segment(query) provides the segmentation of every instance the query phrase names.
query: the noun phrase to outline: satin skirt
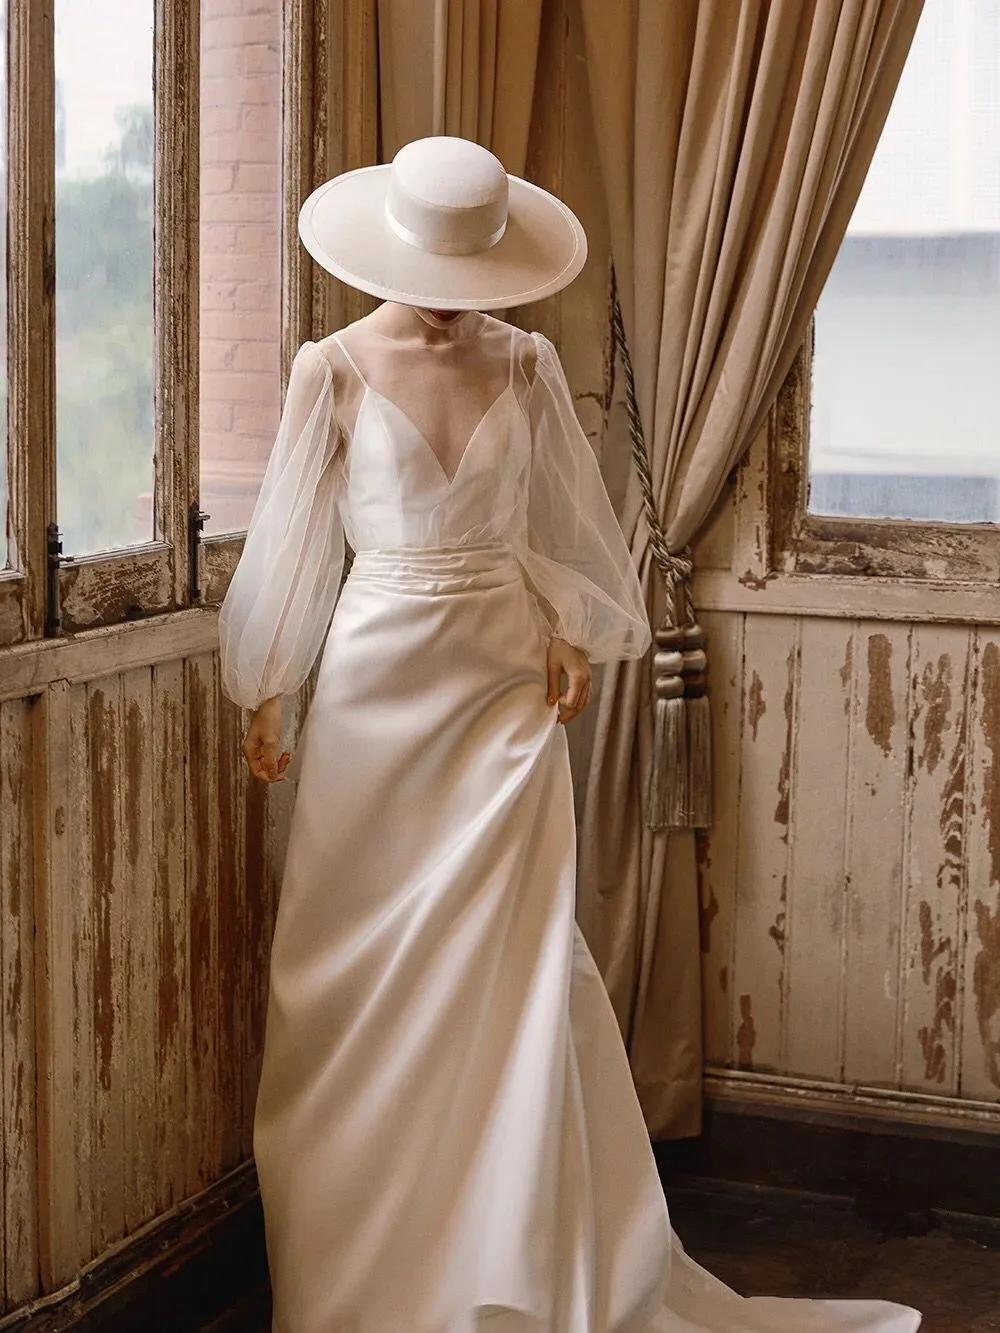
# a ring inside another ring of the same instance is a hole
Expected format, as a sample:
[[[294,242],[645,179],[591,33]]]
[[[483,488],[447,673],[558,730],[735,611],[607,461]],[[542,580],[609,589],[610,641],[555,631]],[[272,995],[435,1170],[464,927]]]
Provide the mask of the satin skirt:
[[[489,1333],[679,1333],[683,1330],[851,1329],[909,1333],[919,1320],[911,1311],[877,1302],[744,1301],[691,1262],[673,1235],[613,1010],[575,922],[575,832],[566,737],[546,699],[545,640],[538,611],[517,564],[502,546],[445,551],[361,554],[355,560],[332,623],[297,761],[298,790],[273,943],[264,1059],[253,1132],[274,1298],[274,1333],[474,1333],[488,1323]]]

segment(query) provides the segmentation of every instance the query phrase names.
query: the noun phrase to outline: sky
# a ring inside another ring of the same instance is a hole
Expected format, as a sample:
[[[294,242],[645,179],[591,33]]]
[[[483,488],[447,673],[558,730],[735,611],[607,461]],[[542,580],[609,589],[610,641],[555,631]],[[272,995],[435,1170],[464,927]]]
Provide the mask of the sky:
[[[118,137],[115,116],[117,109],[137,103],[150,103],[152,92],[153,0],[56,0],[56,72],[65,120],[65,171],[72,176],[100,173],[104,154]]]

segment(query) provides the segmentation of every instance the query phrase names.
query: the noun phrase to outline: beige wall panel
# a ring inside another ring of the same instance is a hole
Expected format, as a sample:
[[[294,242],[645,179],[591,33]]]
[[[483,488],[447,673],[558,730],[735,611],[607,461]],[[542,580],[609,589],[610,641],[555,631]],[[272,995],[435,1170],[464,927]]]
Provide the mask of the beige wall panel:
[[[160,1212],[178,1203],[186,1194],[188,1126],[187,1115],[187,1070],[191,1036],[186,865],[188,796],[185,670],[183,659],[159,664],[152,669],[153,692],[154,838],[154,923],[156,948],[154,1014],[156,1042],[156,1195]]]
[[[729,1064],[733,1041],[732,975],[737,881],[739,789],[743,699],[743,617],[708,613],[700,618],[708,639],[712,718],[714,824],[711,831],[697,835],[697,855],[703,983],[704,1059],[709,1066]]]
[[[975,664],[971,719],[971,768],[969,790],[967,865],[969,892],[968,926],[962,961],[962,1063],[961,1088],[962,1096],[1000,1103],[1000,639],[995,631],[980,630],[975,637]]]
[[[842,1061],[846,798],[850,751],[855,639],[852,623],[807,618],[801,622],[801,659],[798,715],[790,798],[790,853],[786,928],[787,974],[787,1005],[782,1068],[802,1077],[826,1078],[837,1075]]]
[[[0,704],[0,975],[2,979],[2,1046],[3,1186],[3,1241],[4,1297],[7,1308],[16,1306],[38,1292],[37,1209],[37,1155],[35,1085],[34,924],[33,805],[33,700]]]
[[[245,871],[240,851],[243,843],[242,713],[220,691],[217,703],[218,729],[218,834],[220,841],[218,872],[218,923],[219,1031],[217,1096],[221,1108],[226,1108],[220,1119],[220,1148],[222,1169],[229,1169],[241,1161],[243,1134],[243,1076],[245,968],[243,927]]]
[[[903,1005],[901,1010],[902,1086],[951,1095],[958,1090],[959,1064],[957,997],[968,889],[965,860],[966,807],[971,673],[969,630],[959,626],[916,626],[912,638],[910,732],[912,752],[909,762],[908,829],[905,877],[905,942],[902,964]]]
[[[187,760],[188,768],[188,829],[186,853],[188,922],[187,931],[191,1021],[187,1083],[188,1133],[186,1192],[194,1194],[220,1174],[220,1116],[225,1113],[219,1101],[220,994],[218,964],[218,893],[219,869],[218,776],[218,718],[215,656],[206,653],[186,661]]]
[[[894,1086],[898,1079],[898,1017],[900,998],[905,818],[904,803],[908,727],[910,630],[906,625],[861,623],[855,638],[851,758],[847,789],[849,816],[845,937],[845,1033],[843,1078],[849,1082]]]
[[[779,1067],[787,998],[787,951],[788,837],[792,815],[790,785],[798,696],[799,656],[799,624],[790,619],[769,625],[748,617],[745,628],[739,794],[736,905],[736,950],[733,964],[734,1046],[730,1059],[740,1068],[770,1071]]]
[[[97,1252],[95,1185],[98,1153],[94,1113],[97,1079],[94,991],[95,983],[95,926],[93,910],[93,849],[91,808],[92,800],[87,685],[71,686],[68,703],[70,769],[67,823],[73,872],[71,907],[73,923],[73,955],[72,968],[74,995],[73,1040],[75,1108],[74,1121],[77,1143],[75,1207],[77,1220],[77,1263],[85,1262]]]
[[[123,781],[124,743],[121,677],[108,677],[88,688],[87,708],[90,784],[91,883],[90,906],[93,923],[93,978],[92,1002],[95,1073],[93,1090],[94,1150],[91,1184],[94,1207],[94,1252],[99,1252],[125,1235],[125,1087],[126,1073],[125,1029],[126,1019],[124,906],[131,887],[122,832],[125,785]]]
[[[123,760],[120,779],[125,795],[122,805],[123,825],[118,836],[125,850],[128,887],[122,902],[123,928],[125,1060],[125,1227],[129,1233],[157,1214],[157,1128],[156,1067],[158,1058],[156,1024],[156,915],[154,865],[154,705],[151,668],[140,667],[123,675]]]

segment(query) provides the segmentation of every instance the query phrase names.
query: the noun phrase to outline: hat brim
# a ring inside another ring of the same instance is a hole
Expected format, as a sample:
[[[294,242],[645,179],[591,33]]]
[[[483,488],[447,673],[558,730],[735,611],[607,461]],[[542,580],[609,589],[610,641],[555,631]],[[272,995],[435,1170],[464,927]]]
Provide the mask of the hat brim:
[[[564,288],[580,273],[587,256],[586,236],[576,216],[557,197],[517,177],[509,176],[509,206],[507,227],[501,239],[487,250],[470,255],[440,255],[421,250],[400,238],[387,221],[385,203],[391,166],[381,165],[351,171],[322,184],[305,202],[299,213],[299,235],[307,251],[323,268],[352,287],[383,299],[437,310],[506,309],[540,300]]]

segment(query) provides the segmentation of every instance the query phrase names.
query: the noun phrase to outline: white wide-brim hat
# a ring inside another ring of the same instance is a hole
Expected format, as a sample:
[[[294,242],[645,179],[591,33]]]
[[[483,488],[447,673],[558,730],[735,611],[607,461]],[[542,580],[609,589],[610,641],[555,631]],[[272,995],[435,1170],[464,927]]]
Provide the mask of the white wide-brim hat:
[[[402,148],[391,163],[347,172],[323,184],[308,197],[299,214],[299,233],[306,250],[322,267],[352,287],[386,300],[440,310],[505,309],[542,299],[567,286],[581,272],[588,251],[584,230],[573,212],[553,195],[519,178],[508,175],[497,158],[483,147],[462,138],[440,136],[414,141]]]

